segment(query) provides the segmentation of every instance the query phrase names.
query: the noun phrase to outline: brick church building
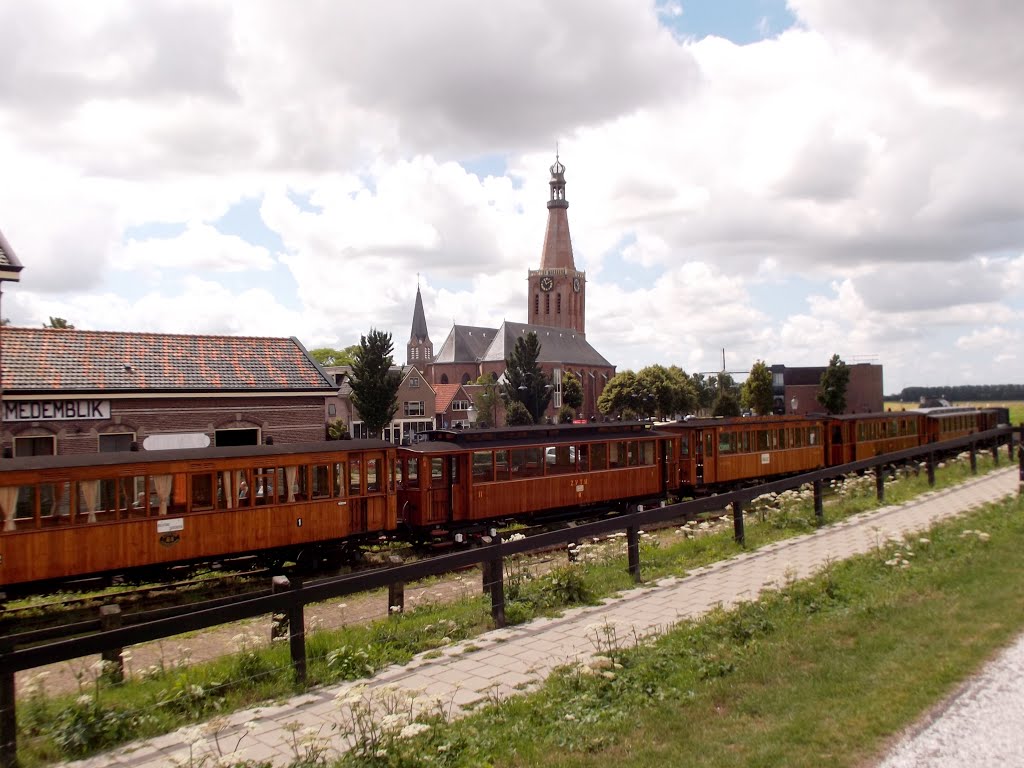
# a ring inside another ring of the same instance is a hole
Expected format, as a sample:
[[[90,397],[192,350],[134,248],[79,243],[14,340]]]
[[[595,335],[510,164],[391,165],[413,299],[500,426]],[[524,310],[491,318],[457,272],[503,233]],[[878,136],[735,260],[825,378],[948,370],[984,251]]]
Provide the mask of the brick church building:
[[[547,203],[548,220],[539,269],[528,270],[527,323],[505,321],[500,328],[454,325],[436,354],[428,333],[420,292],[417,288],[410,339],[407,348],[407,364],[418,366],[432,385],[469,384],[487,373],[497,380],[501,379],[517,339],[534,331],[540,342],[539,365],[555,388],[547,414],[554,417],[561,406],[561,383],[563,373],[570,372],[580,379],[584,395],[579,417],[597,416],[597,401],[608,380],[615,375],[615,367],[590,345],[585,336],[586,274],[575,267],[567,214],[568,203],[565,193],[565,167],[557,158],[551,168],[550,197]]]

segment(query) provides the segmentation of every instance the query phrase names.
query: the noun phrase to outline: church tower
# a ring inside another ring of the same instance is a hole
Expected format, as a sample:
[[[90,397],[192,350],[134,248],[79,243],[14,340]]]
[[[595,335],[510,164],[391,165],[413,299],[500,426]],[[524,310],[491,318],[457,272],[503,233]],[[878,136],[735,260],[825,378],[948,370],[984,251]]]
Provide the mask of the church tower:
[[[417,290],[410,339],[407,345],[407,357],[406,364],[416,366],[421,372],[433,360],[432,344],[429,338],[419,285],[417,285]]]
[[[528,271],[528,324],[571,329],[585,335],[585,273],[575,269],[567,215],[568,203],[565,196],[565,167],[556,156],[556,161],[550,168],[550,198],[547,204],[549,213],[540,269]]]

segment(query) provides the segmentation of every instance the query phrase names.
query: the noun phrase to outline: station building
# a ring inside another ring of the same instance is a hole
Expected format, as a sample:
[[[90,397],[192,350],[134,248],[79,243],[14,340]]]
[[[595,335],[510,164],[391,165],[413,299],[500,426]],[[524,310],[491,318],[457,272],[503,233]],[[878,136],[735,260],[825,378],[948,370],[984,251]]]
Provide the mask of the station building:
[[[2,384],[0,447],[6,455],[77,454],[112,451],[317,441],[325,439],[325,402],[338,388],[297,339],[115,332],[68,329],[2,327],[0,334],[2,349]]]
[[[780,414],[790,413],[801,414],[821,412],[822,408],[817,399],[823,375],[828,367],[788,367],[784,365],[772,365],[770,369],[773,379],[774,412]],[[846,396],[847,407],[844,414],[880,412],[884,410],[883,381],[883,366],[869,363],[855,363],[847,366],[850,373]]]

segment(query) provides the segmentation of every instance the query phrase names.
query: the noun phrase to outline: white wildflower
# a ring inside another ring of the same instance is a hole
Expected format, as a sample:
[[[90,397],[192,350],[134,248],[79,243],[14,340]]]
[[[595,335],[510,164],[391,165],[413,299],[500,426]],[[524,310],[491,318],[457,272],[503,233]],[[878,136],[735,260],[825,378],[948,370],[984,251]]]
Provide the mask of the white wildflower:
[[[410,738],[429,730],[430,726],[424,723],[414,722],[403,727],[399,734],[401,738]]]

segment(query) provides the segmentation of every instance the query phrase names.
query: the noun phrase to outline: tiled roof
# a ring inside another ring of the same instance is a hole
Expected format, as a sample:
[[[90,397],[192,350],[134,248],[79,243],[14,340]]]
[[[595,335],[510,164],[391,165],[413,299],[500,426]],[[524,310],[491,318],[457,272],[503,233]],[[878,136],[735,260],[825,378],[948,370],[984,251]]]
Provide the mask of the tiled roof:
[[[331,393],[338,389],[296,338],[211,336],[93,331],[61,329],[5,327],[1,329],[3,386],[7,392],[142,391],[300,391]]]
[[[435,408],[435,413],[442,413],[447,411],[452,402],[462,388],[462,384],[436,384],[434,387],[436,393]],[[467,395],[464,399],[469,399]]]
[[[483,360],[494,361],[507,360],[510,356],[517,339],[532,331],[536,333],[541,346],[538,363],[558,363],[612,368],[611,364],[588,343],[583,335],[575,330],[511,322],[506,321],[496,335],[494,340],[483,356]]]
[[[482,357],[495,337],[497,330],[492,328],[455,325],[432,362],[439,363],[464,362],[479,362]]]

